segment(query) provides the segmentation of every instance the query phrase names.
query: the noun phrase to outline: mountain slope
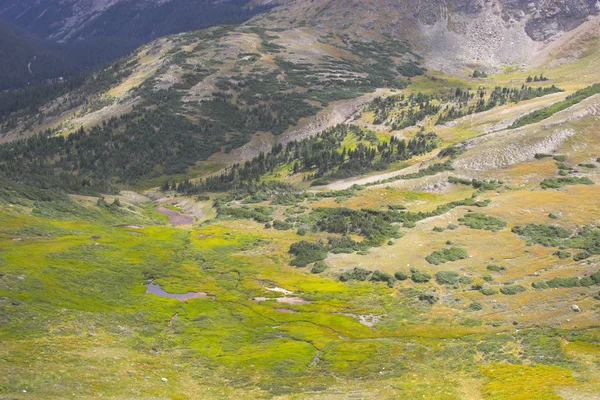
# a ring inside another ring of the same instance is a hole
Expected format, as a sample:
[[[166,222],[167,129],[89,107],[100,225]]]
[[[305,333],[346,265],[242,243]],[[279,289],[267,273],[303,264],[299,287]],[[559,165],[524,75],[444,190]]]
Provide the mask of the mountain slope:
[[[366,1],[347,7],[341,1],[289,2],[238,27],[222,27],[165,37],[140,48],[135,54],[95,73],[55,101],[9,117],[3,124],[0,151],[0,370],[0,397],[52,400],[61,398],[286,399],[469,399],[586,400],[600,397],[600,83],[600,17],[592,18],[541,43],[527,33],[528,12],[514,27],[504,21],[498,5],[517,11],[524,2],[444,2],[444,23],[419,2],[420,16],[405,13],[408,2]],[[483,27],[497,32],[498,45],[477,63],[468,46],[495,44],[491,38],[471,35]],[[444,50],[431,32],[450,32],[457,51]],[[520,49],[510,36],[532,51],[505,56],[499,48]],[[385,36],[378,28],[388,26],[398,36]],[[567,0],[555,4],[588,5]]]
[[[0,57],[2,61],[0,65],[0,91],[11,88],[20,87],[29,83],[40,83],[50,79],[71,74],[76,70],[67,60],[64,53],[54,48],[47,42],[36,39],[22,30],[0,21]]]
[[[224,1],[204,0],[173,0],[157,2],[144,0],[134,1],[64,1],[58,2],[53,0],[35,1],[24,1],[2,0],[0,4],[0,19],[20,28],[31,35],[19,34],[20,37],[28,37],[29,41],[35,42],[39,56],[48,58],[48,63],[40,63],[48,72],[54,68],[55,58],[60,58],[65,66],[61,74],[38,74],[45,79],[66,76],[68,72],[81,71],[92,68],[126,55],[140,45],[162,36],[174,33],[199,29],[219,24],[238,23],[267,8],[248,0],[228,0]],[[13,71],[13,75],[17,73],[12,67],[22,64],[19,53],[13,49],[4,53],[7,61],[2,66]],[[20,79],[12,83],[10,87],[17,87],[28,81],[20,74]],[[15,40],[7,31],[4,35],[4,47],[7,40]],[[22,42],[19,46],[22,53],[26,47]],[[33,49],[29,46],[28,52],[33,58]],[[54,58],[49,58],[48,53],[53,53]],[[0,81],[7,80],[6,75]]]
[[[100,37],[115,37],[137,39],[139,44],[161,36],[184,31],[194,30],[216,24],[241,22],[254,14],[263,10],[260,4],[251,3],[247,0],[163,0],[159,1],[137,0],[90,0],[78,1],[72,0],[57,2],[52,0],[32,1],[1,0],[0,5],[0,17],[17,25],[41,37],[61,42],[83,40]]]

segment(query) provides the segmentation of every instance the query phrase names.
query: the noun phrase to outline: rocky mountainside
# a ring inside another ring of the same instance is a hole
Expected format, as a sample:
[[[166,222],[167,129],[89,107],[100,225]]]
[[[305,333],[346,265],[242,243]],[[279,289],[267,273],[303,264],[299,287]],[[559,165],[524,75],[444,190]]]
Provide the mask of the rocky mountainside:
[[[482,64],[491,67],[509,63],[527,62],[536,51],[543,47],[543,41],[550,40],[563,32],[572,30],[593,15],[600,13],[600,2],[593,0],[565,0],[561,1],[549,0],[528,1],[514,0],[458,0],[406,1],[384,0],[347,1],[337,0],[315,2],[308,0],[292,0],[263,18],[265,26],[273,20],[277,26],[286,27],[290,24],[295,27],[311,26],[321,31],[347,34],[356,38],[367,37],[390,37],[408,40],[414,48],[421,51],[431,68],[448,70],[467,63]]]
[[[97,37],[122,37],[137,38],[140,43],[172,33],[198,29],[217,23],[232,23],[239,22],[262,9],[260,4],[250,4],[248,0],[66,0],[62,1],[50,0],[1,0],[0,5],[0,17],[41,37],[58,41],[82,40]],[[246,7],[247,5],[259,7]]]
[[[15,114],[0,120],[0,141],[9,141],[44,131],[50,134],[69,134],[81,129],[88,130],[104,123],[107,137],[115,137],[111,132],[127,132],[132,135],[122,146],[122,155],[108,150],[96,161],[97,165],[120,165],[133,156],[126,146],[156,143],[168,148],[157,164],[152,158],[158,156],[155,147],[150,153],[134,152],[135,166],[126,171],[116,167],[104,169],[100,181],[125,181],[132,183],[159,176],[185,173],[200,161],[235,162],[269,150],[272,145],[311,135],[348,118],[380,89],[403,89],[414,78],[436,70],[465,77],[476,69],[489,72],[500,71],[507,66],[523,70],[558,39],[563,30],[573,28],[598,12],[595,2],[565,1],[561,2],[481,1],[411,1],[369,0],[348,2],[339,0],[289,0],[239,26],[214,29],[165,37],[142,47],[126,60],[93,76],[83,89],[60,97],[33,113]],[[108,10],[120,6],[132,7],[137,2],[89,2],[87,10]],[[130,122],[141,120],[170,135],[147,137],[155,132],[132,126]],[[65,167],[66,171],[84,172],[75,162]],[[100,172],[91,165],[88,173],[96,176]],[[154,6],[174,6],[175,0]],[[81,3],[60,3],[74,7]]]
[[[45,50],[29,55],[40,60],[49,52],[53,52],[68,61],[65,69],[79,72],[116,59],[128,54],[137,47],[158,37],[180,32],[196,30],[219,24],[236,24],[244,21],[259,12],[269,7],[261,2],[246,0],[65,0],[0,0],[0,24],[8,23],[28,32]],[[6,52],[6,67],[13,66],[20,74],[27,65],[10,52]],[[0,88],[26,83],[40,83],[39,79],[26,79],[16,80],[1,76],[0,81]],[[39,62],[41,68],[50,69]],[[60,75],[53,75],[48,78],[56,78]]]

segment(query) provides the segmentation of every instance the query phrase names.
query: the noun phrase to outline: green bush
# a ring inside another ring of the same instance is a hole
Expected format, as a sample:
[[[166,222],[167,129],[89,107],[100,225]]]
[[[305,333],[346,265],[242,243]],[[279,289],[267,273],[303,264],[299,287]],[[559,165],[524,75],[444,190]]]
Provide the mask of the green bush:
[[[463,285],[468,285],[472,283],[473,283],[473,279],[471,277],[467,276],[461,276],[459,279],[459,283]]]
[[[560,188],[567,185],[576,185],[580,184],[587,185],[593,185],[594,181],[587,177],[559,177],[561,178],[551,179],[548,178],[543,180],[540,184],[543,189]]]
[[[491,271],[498,272],[505,271],[506,269],[506,267],[502,266],[494,265],[496,264],[491,264],[486,267],[488,271],[489,270]]]
[[[345,282],[353,280],[362,281],[366,281],[372,273],[372,271],[357,267],[350,272],[344,272],[340,277],[340,281]]]
[[[440,271],[436,273],[435,277],[438,284],[449,285],[454,285],[458,284],[459,280],[459,274],[453,271]]]
[[[553,158],[555,161],[560,162],[565,162],[567,160],[567,156],[565,155],[554,155]]]
[[[311,271],[312,274],[319,274],[323,272],[328,269],[328,265],[324,262],[323,261],[319,261],[315,263],[312,268]]]
[[[531,224],[524,226],[517,226],[513,227],[512,232],[524,237],[528,239],[529,242],[542,245],[548,247],[555,247],[557,246],[572,235],[571,231],[558,226],[554,226],[538,224]]]
[[[546,282],[550,288],[566,288],[579,287],[580,285],[580,279],[577,277],[556,277]]]
[[[400,281],[404,281],[408,279],[409,278],[408,274],[402,271],[397,271],[394,275],[395,278]]]
[[[515,295],[519,293],[525,292],[527,290],[524,286],[520,285],[507,285],[509,286],[504,286],[500,288],[500,292],[505,295]]]
[[[323,260],[328,256],[328,248],[322,242],[312,242],[302,241],[297,243],[292,244],[290,248],[289,253],[293,254],[296,257],[291,261],[291,265],[298,267],[305,267],[309,264]]]
[[[589,287],[594,285],[595,284],[594,280],[590,277],[584,277],[580,279],[580,283],[579,281],[581,287]]]
[[[274,228],[278,230],[289,230],[293,228],[293,224],[289,223],[285,221],[284,221],[277,220],[273,221],[273,228]]]
[[[499,218],[491,217],[484,214],[478,213],[468,213],[457,220],[462,224],[472,229],[488,230],[496,232],[506,227],[507,223]]]
[[[567,251],[560,250],[558,251],[553,253],[553,255],[554,255],[561,259],[565,259],[570,258],[572,254],[571,253]]]
[[[549,287],[548,283],[545,281],[538,281],[540,282],[536,282],[532,283],[532,287],[536,289],[548,289]]]
[[[574,261],[580,261],[586,259],[590,257],[590,253],[589,253],[586,251],[576,253],[573,257]]]
[[[374,282],[386,282],[389,287],[393,287],[396,281],[396,279],[391,275],[387,273],[377,270],[373,272],[373,273],[370,280]]]
[[[481,293],[485,295],[485,296],[489,296],[493,295],[498,294],[498,290],[494,288],[486,287],[482,289],[481,288]]]
[[[465,249],[456,247],[450,248],[438,251],[434,251],[433,253],[426,257],[426,259],[430,264],[437,265],[452,261],[455,261],[468,258],[468,254]]]
[[[483,306],[480,304],[482,303],[474,302],[470,304],[468,308],[471,311],[479,311],[483,310]]]
[[[598,272],[590,277],[585,277],[580,279],[577,277],[556,277],[550,280],[544,281],[535,282],[531,285],[537,289],[560,288],[587,287],[593,286],[593,285],[598,283],[597,280],[600,281],[600,276]]]
[[[432,294],[422,294],[418,297],[420,301],[423,301],[428,303],[432,305],[439,301],[439,298],[436,296]]]
[[[413,282],[418,283],[425,283],[430,281],[431,279],[431,274],[415,269],[411,269],[411,278]]]

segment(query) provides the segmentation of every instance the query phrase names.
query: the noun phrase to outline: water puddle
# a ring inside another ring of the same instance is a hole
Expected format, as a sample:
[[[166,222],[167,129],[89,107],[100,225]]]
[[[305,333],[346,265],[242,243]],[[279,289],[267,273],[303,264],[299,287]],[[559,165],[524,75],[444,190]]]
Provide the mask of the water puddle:
[[[293,294],[293,292],[282,288],[281,287],[277,287],[269,288],[268,287],[264,289],[270,291],[281,293],[287,296]]]
[[[181,301],[185,301],[190,299],[201,298],[209,298],[214,299],[215,297],[208,294],[204,292],[190,292],[183,294],[177,294],[166,292],[160,285],[150,282],[146,286],[146,293],[154,294],[160,297],[169,298],[179,299]]]

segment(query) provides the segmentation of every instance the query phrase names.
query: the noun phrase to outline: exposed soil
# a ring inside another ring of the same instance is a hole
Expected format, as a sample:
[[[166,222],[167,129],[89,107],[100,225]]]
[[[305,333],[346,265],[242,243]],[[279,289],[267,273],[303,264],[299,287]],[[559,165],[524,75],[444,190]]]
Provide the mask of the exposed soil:
[[[169,217],[169,222],[175,226],[186,225],[190,225],[194,223],[194,219],[192,216],[184,215],[177,211],[168,209],[162,206],[156,207],[156,211]]]
[[[273,300],[279,303],[283,303],[293,305],[298,305],[307,304],[311,303],[298,297],[289,297],[273,298],[261,297],[257,297],[252,299],[254,302],[258,302],[258,303],[266,301],[270,301]]]

